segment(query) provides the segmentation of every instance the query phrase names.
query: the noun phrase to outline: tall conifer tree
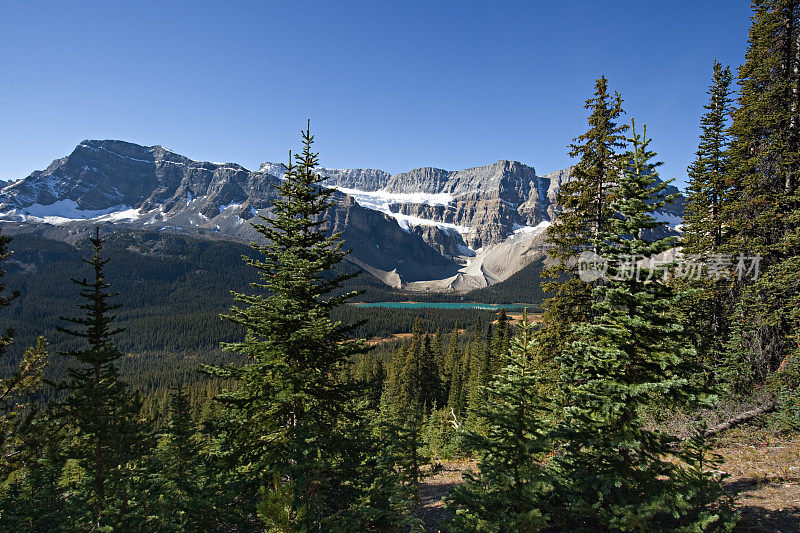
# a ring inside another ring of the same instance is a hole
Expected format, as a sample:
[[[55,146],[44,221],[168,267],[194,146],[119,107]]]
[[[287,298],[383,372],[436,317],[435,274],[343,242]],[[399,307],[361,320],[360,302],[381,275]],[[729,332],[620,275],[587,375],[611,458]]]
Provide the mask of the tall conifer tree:
[[[730,224],[724,219],[723,210],[728,208],[732,193],[728,174],[730,170],[728,150],[730,139],[728,129],[731,112],[732,75],[729,68],[715,61],[713,68],[713,80],[708,90],[709,100],[705,106],[706,112],[701,119],[701,133],[696,158],[688,168],[689,182],[683,226],[683,252],[707,261],[714,260],[729,240]],[[699,357],[709,363],[717,363],[726,342],[730,299],[730,276],[723,276],[718,279],[708,276],[703,276],[696,280],[688,280],[697,293],[688,304],[688,320],[698,340]]]
[[[139,400],[120,379],[116,363],[123,355],[114,343],[114,336],[124,330],[112,326],[116,316],[112,312],[120,307],[110,302],[117,293],[109,292],[110,284],[106,281],[103,269],[110,259],[101,257],[103,240],[97,228],[90,242],[92,246],[92,257],[83,261],[93,269],[93,279],[72,280],[80,289],[79,295],[85,302],[78,304],[85,316],[61,319],[73,325],[58,330],[86,344],[81,348],[66,352],[73,364],[68,370],[69,380],[59,386],[69,394],[62,404],[64,417],[74,432],[74,438],[68,452],[86,472],[86,481],[75,503],[82,516],[77,519],[86,527],[122,526],[133,527],[144,519],[135,507],[135,461],[141,458],[147,445],[143,428],[138,418]]]
[[[552,248],[547,252],[554,264],[544,272],[550,280],[543,286],[552,297],[545,301],[544,327],[541,338],[548,352],[557,354],[569,338],[572,325],[587,320],[591,314],[591,286],[577,278],[574,260],[582,251],[596,249],[595,241],[600,232],[607,228],[611,217],[610,202],[616,188],[621,150],[625,145],[624,133],[629,126],[617,122],[623,113],[621,96],[617,93],[609,94],[607,79],[603,77],[596,79],[594,96],[586,101],[585,108],[590,110],[588,131],[574,139],[569,156],[580,158],[572,171],[570,180],[562,184],[556,199],[558,218],[547,230],[547,239]]]
[[[731,192],[727,174],[729,170],[728,148],[730,141],[728,130],[731,113],[732,75],[729,67],[714,61],[712,83],[708,89],[709,101],[703,108],[707,110],[700,120],[701,132],[696,158],[688,168],[689,184],[687,191],[687,200],[683,225],[683,246],[686,252],[700,254],[718,251],[723,243],[726,224],[722,214],[723,207],[729,199]]]
[[[800,286],[800,152],[800,0],[755,0],[747,53],[738,77],[741,90],[732,126],[730,176],[735,195],[727,213],[727,221],[733,229],[729,250],[734,254],[761,255],[760,274],[757,281],[746,279],[740,288],[741,298],[735,311],[729,362],[734,380],[741,390],[747,390],[754,384],[761,383],[797,350],[798,324],[790,319]]]
[[[485,390],[486,403],[478,408],[479,415],[486,421],[487,429],[485,434],[472,431],[465,436],[464,442],[467,449],[478,453],[478,466],[480,473],[466,476],[466,482],[453,490],[449,505],[455,512],[449,528],[453,531],[531,531],[539,529],[546,524],[546,516],[542,516],[541,503],[552,487],[545,477],[544,462],[553,445],[548,437],[550,428],[545,415],[547,402],[537,394],[542,378],[534,336],[535,328],[529,321],[525,310],[518,335],[512,339],[510,352],[498,355],[504,366]]]
[[[669,457],[690,460],[674,448],[676,440],[664,433],[647,427],[642,413],[649,406],[679,405],[697,407],[703,398],[699,389],[690,384],[695,359],[676,309],[680,296],[664,280],[664,267],[653,264],[637,265],[634,260],[654,257],[675,245],[672,238],[644,240],[645,233],[662,225],[652,213],[674,199],[664,193],[667,182],[657,182],[656,164],[651,161],[655,154],[648,150],[649,140],[633,131],[630,150],[611,209],[617,214],[594,242],[608,265],[607,277],[594,289],[593,320],[577,326],[576,339],[561,355],[561,380],[566,408],[559,432],[563,442],[562,452],[554,460],[560,482],[554,493],[569,503],[550,510],[555,526],[567,530],[648,530],[654,524],[665,530],[710,526],[723,520],[714,507],[719,485],[708,472],[685,469]]]
[[[347,339],[350,328],[330,319],[331,309],[345,302],[353,294],[331,295],[350,274],[335,275],[332,270],[347,255],[339,234],[328,235],[322,215],[333,206],[333,190],[321,186],[324,178],[317,173],[318,155],[312,151],[313,136],[308,128],[302,133],[303,151],[286,165],[285,177],[277,188],[280,198],[273,201],[273,212],[254,227],[267,241],[251,244],[262,258],[244,260],[260,273],[260,281],[253,284],[256,294],[234,294],[245,307],[233,307],[227,319],[246,328],[246,335],[243,341],[223,345],[248,359],[246,365],[211,368],[216,375],[237,380],[236,388],[219,396],[239,422],[236,445],[249,483],[267,490],[260,516],[268,523],[288,523],[297,530],[332,527],[341,512],[356,501],[356,469],[361,462],[354,388],[339,377],[353,355],[364,351],[364,343]]]

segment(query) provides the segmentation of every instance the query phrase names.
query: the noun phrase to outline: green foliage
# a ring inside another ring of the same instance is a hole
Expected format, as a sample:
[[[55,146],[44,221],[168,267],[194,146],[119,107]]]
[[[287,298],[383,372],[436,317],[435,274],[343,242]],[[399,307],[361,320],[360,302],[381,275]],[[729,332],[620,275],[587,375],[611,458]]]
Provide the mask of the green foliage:
[[[745,288],[733,311],[735,321],[724,364],[724,376],[735,392],[743,392],[763,384],[797,352],[800,320],[800,256],[785,259],[767,268],[758,279]]]
[[[580,158],[571,173],[572,179],[561,185],[556,200],[558,219],[547,230],[547,240],[552,247],[547,251],[553,265],[543,272],[549,280],[543,285],[549,296],[545,303],[544,329],[540,339],[549,353],[556,354],[571,341],[572,325],[588,320],[591,315],[591,285],[577,278],[574,258],[583,251],[593,249],[597,253],[595,242],[602,231],[607,228],[612,214],[610,204],[615,192],[619,169],[620,151],[625,145],[624,133],[629,126],[616,122],[623,113],[621,96],[617,93],[609,94],[607,79],[603,77],[596,79],[594,96],[586,101],[585,108],[591,111],[588,121],[589,129],[571,144],[570,156]]]
[[[0,374],[0,479],[4,479],[20,459],[19,440],[21,431],[31,422],[30,413],[26,413],[31,396],[40,387],[44,368],[46,364],[46,342],[40,337],[33,348],[26,350],[13,372]],[[5,308],[20,295],[16,290],[9,295],[2,295],[6,288],[3,279],[6,271],[0,268],[0,309]],[[7,349],[13,340],[14,330],[8,327],[0,336],[0,359],[7,359]],[[7,246],[10,241],[10,237],[0,234],[0,261],[6,261],[11,254]]]
[[[800,221],[800,199],[797,188],[800,165],[800,113],[796,101],[800,80],[797,75],[800,59],[796,51],[800,19],[800,11],[795,0],[758,0],[753,3],[754,11],[744,63],[739,70],[738,78],[741,90],[731,129],[730,178],[736,195],[727,216],[735,231],[734,243],[740,250],[763,255],[767,265],[781,258],[798,255],[800,248],[798,225]]]
[[[321,215],[330,207],[333,190],[319,186],[323,180],[315,171],[318,159],[311,149],[313,137],[308,129],[302,133],[304,148],[286,167],[285,179],[280,183],[271,218],[262,217],[262,223],[253,226],[268,242],[251,244],[261,257],[244,259],[259,275],[259,281],[252,284],[256,294],[235,293],[236,300],[247,307],[233,307],[225,318],[247,331],[243,341],[223,344],[225,348],[246,358],[246,365],[209,368],[215,376],[236,380],[236,387],[219,396],[236,424],[235,448],[245,486],[268,487],[259,510],[266,523],[285,524],[288,516],[294,528],[335,527],[339,516],[353,506],[359,497],[358,468],[364,451],[359,448],[360,413],[356,409],[358,388],[340,379],[351,358],[365,350],[361,340],[348,340],[349,327],[331,320],[331,311],[353,295],[349,293],[332,294],[353,274],[330,274],[346,255],[338,234],[328,235]]]
[[[729,169],[729,156],[727,151],[730,140],[728,132],[729,118],[732,113],[731,87],[732,79],[730,68],[715,61],[713,67],[713,81],[707,92],[710,101],[704,106],[706,112],[701,119],[701,133],[696,158],[687,170],[690,180],[687,192],[687,200],[683,224],[683,245],[685,253],[702,254],[717,251],[727,238],[722,211],[732,193],[727,177]]]
[[[606,279],[593,290],[595,319],[576,327],[576,340],[561,355],[561,385],[565,398],[564,418],[557,429],[563,444],[554,461],[554,474],[558,480],[556,491],[565,508],[550,518],[556,526],[572,530],[647,530],[654,523],[667,530],[696,527],[712,518],[724,526],[728,517],[713,513],[713,502],[697,500],[697,487],[717,483],[705,474],[680,466],[685,454],[675,450],[675,439],[644,424],[643,411],[648,405],[697,407],[705,400],[703,393],[689,383],[695,357],[677,313],[678,294],[664,280],[665,268],[651,263],[641,266],[637,275],[628,275],[630,258],[651,258],[673,246],[672,238],[645,241],[643,234],[661,224],[652,215],[654,210],[673,200],[662,193],[667,183],[656,183],[656,164],[650,161],[655,154],[647,149],[650,141],[633,131],[629,153],[611,209],[617,214],[594,243],[609,266]]]
[[[730,94],[732,79],[730,69],[715,61],[713,68],[713,81],[708,90],[709,102],[704,106],[706,112],[701,119],[701,133],[696,158],[687,170],[690,180],[686,199],[682,238],[683,253],[688,254],[695,260],[713,261],[731,238],[730,225],[726,221],[723,213],[731,201],[732,190],[728,176],[730,170],[728,148],[730,141],[728,130],[729,117],[732,113]],[[716,279],[712,276],[703,275],[695,279],[677,279],[688,289],[692,289],[691,295],[685,302],[686,323],[692,332],[700,361],[717,379],[730,329],[730,310],[732,295],[732,280],[727,274]]]
[[[753,3],[754,11],[745,61],[739,71],[740,97],[731,128],[730,165],[729,180],[735,193],[724,215],[732,230],[729,248],[732,252],[761,255],[761,272],[757,280],[748,280],[736,289],[740,296],[732,311],[733,328],[727,355],[732,388],[736,392],[749,390],[755,384],[762,384],[796,349],[797,321],[790,318],[798,300],[797,259],[800,254],[800,191],[797,186],[800,167],[800,113],[797,103],[800,81],[797,75],[800,59],[796,51],[800,21],[800,10],[796,2],[788,0],[760,0]]]
[[[510,352],[500,355],[504,367],[486,389],[486,403],[476,409],[487,425],[486,433],[468,432],[464,440],[465,449],[477,452],[479,474],[468,474],[464,484],[454,488],[449,505],[456,512],[450,526],[452,531],[530,531],[542,528],[547,523],[547,516],[541,513],[541,501],[547,498],[552,486],[547,478],[543,464],[552,445],[546,409],[547,401],[535,393],[543,377],[536,356],[539,352],[535,344],[534,328],[525,313],[519,333],[512,341]]]
[[[64,318],[73,328],[60,328],[63,332],[84,342],[84,347],[66,353],[73,361],[68,380],[58,386],[68,394],[60,407],[61,415],[69,433],[67,456],[76,461],[84,474],[76,486],[76,492],[71,502],[76,528],[100,528],[124,525],[145,524],[144,501],[137,501],[135,494],[139,489],[137,468],[143,467],[141,461],[148,444],[139,416],[139,398],[128,390],[127,385],[119,379],[115,362],[123,355],[114,343],[114,337],[120,330],[112,326],[115,316],[111,313],[118,307],[109,302],[116,295],[108,291],[110,285],[104,280],[103,267],[110,260],[101,258],[102,241],[98,230],[92,239],[93,255],[84,261],[92,267],[94,276],[91,281],[73,279],[85,302],[77,306],[86,313],[83,317]]]
[[[63,447],[63,437],[58,423],[49,412],[36,412],[31,418],[31,422],[20,435],[20,450],[24,460],[24,467],[20,468],[7,480],[5,490],[0,491],[0,531],[57,531],[68,521],[67,506],[63,496],[65,488],[62,482],[62,472],[66,463]]]

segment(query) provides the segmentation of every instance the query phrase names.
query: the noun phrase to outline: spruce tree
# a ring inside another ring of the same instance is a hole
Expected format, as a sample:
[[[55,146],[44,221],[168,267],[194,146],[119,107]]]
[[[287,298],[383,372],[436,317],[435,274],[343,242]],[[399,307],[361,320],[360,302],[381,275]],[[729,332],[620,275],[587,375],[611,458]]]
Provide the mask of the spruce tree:
[[[556,354],[569,340],[572,326],[591,317],[591,285],[582,281],[576,276],[575,258],[584,250],[598,251],[595,242],[599,234],[607,228],[611,217],[610,202],[613,197],[619,172],[619,162],[625,143],[624,133],[628,126],[617,122],[623,113],[621,96],[617,93],[609,94],[607,79],[603,76],[596,80],[594,97],[586,100],[585,108],[591,111],[588,118],[589,130],[574,139],[569,155],[580,159],[571,172],[571,179],[561,185],[556,199],[557,219],[547,230],[548,255],[553,265],[543,271],[548,280],[543,287],[550,297],[544,303],[544,317],[541,341],[549,353]]]
[[[732,202],[725,214],[732,231],[729,247],[731,254],[761,255],[759,280],[747,279],[737,288],[742,296],[735,309],[728,361],[736,390],[744,391],[762,383],[795,352],[797,325],[789,319],[798,284],[795,265],[800,252],[800,101],[800,3],[796,0],[758,0],[753,2],[753,15],[745,61],[739,70],[740,95],[731,128],[730,169],[729,176],[734,193]]]
[[[666,266],[648,262],[640,264],[633,261],[653,258],[675,245],[672,237],[646,241],[645,234],[661,225],[652,213],[674,199],[663,192],[668,182],[657,182],[656,166],[645,131],[641,136],[634,130],[629,141],[631,146],[611,209],[617,214],[593,243],[608,264],[607,277],[593,290],[595,319],[576,327],[576,340],[561,353],[561,386],[565,399],[565,413],[558,431],[562,446],[552,465],[558,485],[554,492],[566,503],[551,510],[551,524],[562,529],[648,531],[655,523],[663,530],[723,527],[726,518],[706,496],[719,494],[709,472],[689,469],[690,456],[678,446],[674,438],[645,424],[644,414],[648,408],[678,406],[697,408],[704,399],[702,392],[689,381],[695,369],[694,354],[676,310],[681,294],[675,292],[665,280]]]
[[[431,348],[429,335],[423,332],[421,321],[417,316],[414,323],[411,343],[402,350],[398,359],[401,363],[395,375],[394,383],[390,384],[391,392],[387,397],[383,415],[387,430],[393,432],[394,446],[399,461],[398,465],[404,481],[416,503],[419,503],[418,485],[422,477],[422,468],[430,459],[422,452],[423,442],[423,432],[427,414],[435,411],[439,387],[439,375]]]
[[[197,438],[198,429],[192,419],[187,387],[181,381],[176,387],[170,390],[166,430],[164,434],[166,449],[161,460],[163,466],[158,475],[163,483],[163,491],[166,496],[161,518],[162,522],[169,523],[180,529],[197,530],[204,529],[203,517],[205,508],[213,503],[205,498],[204,474],[201,467],[203,457]]]
[[[701,119],[701,135],[695,159],[688,168],[689,184],[687,191],[687,201],[682,228],[683,232],[682,244],[686,253],[699,254],[719,251],[725,237],[725,222],[722,212],[724,206],[730,195],[728,179],[729,164],[728,149],[730,138],[728,130],[731,113],[732,75],[729,67],[714,61],[712,83],[708,89],[709,101],[704,107],[706,112]]]
[[[339,234],[328,235],[323,214],[332,207],[334,190],[322,187],[324,178],[317,173],[318,155],[312,151],[313,136],[308,128],[302,133],[303,151],[288,162],[270,215],[259,215],[261,222],[252,226],[267,242],[251,244],[260,257],[244,260],[259,273],[260,280],[252,285],[254,294],[235,293],[235,299],[245,307],[234,306],[224,318],[243,327],[247,333],[241,342],[223,344],[224,348],[245,357],[246,365],[209,368],[213,374],[236,381],[236,387],[219,396],[238,425],[235,443],[247,491],[256,494],[260,486],[266,491],[260,509],[262,519],[268,523],[290,520],[293,529],[333,528],[344,511],[357,502],[358,468],[362,458],[357,428],[361,427],[355,387],[339,378],[352,356],[365,351],[362,341],[347,339],[351,327],[331,320],[331,310],[344,302],[353,294],[331,295],[352,274],[334,274],[333,269],[347,256]]]
[[[729,205],[731,193],[728,174],[730,170],[728,152],[729,141],[728,124],[732,110],[731,90],[732,76],[730,69],[715,61],[713,68],[713,81],[708,90],[709,102],[703,107],[707,110],[701,119],[701,133],[696,158],[688,168],[689,182],[682,234],[683,253],[697,259],[708,261],[715,259],[729,239],[730,224],[724,218],[723,211]],[[730,276],[721,276],[718,280],[708,275],[697,279],[677,281],[688,283],[696,292],[687,302],[688,323],[694,332],[700,359],[716,367],[726,342],[729,328],[729,310],[731,295]]]
[[[75,459],[85,472],[85,480],[74,500],[77,524],[94,528],[125,525],[132,528],[143,519],[142,510],[137,508],[135,493],[138,488],[136,467],[148,445],[143,427],[138,418],[140,401],[120,378],[116,363],[123,355],[114,343],[114,336],[124,330],[112,326],[116,316],[112,312],[120,307],[110,302],[118,293],[109,292],[110,284],[106,281],[103,269],[110,259],[101,257],[103,240],[97,227],[94,237],[90,238],[93,253],[90,259],[83,260],[92,267],[94,276],[90,281],[71,279],[80,289],[79,295],[85,301],[77,306],[85,313],[82,317],[60,318],[73,326],[68,328],[58,327],[60,331],[84,343],[82,348],[64,352],[71,360],[67,381],[58,386],[68,394],[61,406],[64,419],[73,434],[67,454],[70,458]]]
[[[36,346],[25,351],[12,374],[7,376],[0,376],[0,480],[4,479],[17,465],[21,458],[20,439],[27,425],[31,423],[29,399],[39,388],[42,381],[43,370],[46,364],[46,344],[43,338],[39,338]],[[6,307],[19,296],[18,290],[8,294],[3,294],[6,288],[3,279],[5,271],[0,268],[0,310]],[[0,358],[8,357],[8,347],[12,343],[14,333],[12,328],[8,328],[0,334]],[[0,234],[0,262],[8,259],[12,252],[7,248],[11,240],[8,236]]]
[[[529,320],[525,309],[519,333],[512,339],[510,352],[500,354],[504,366],[485,390],[487,402],[477,410],[487,425],[486,433],[468,432],[464,439],[466,450],[478,452],[478,474],[466,474],[464,484],[457,486],[451,494],[449,504],[455,515],[449,526],[452,531],[531,531],[543,528],[547,517],[542,515],[541,504],[552,488],[545,475],[544,464],[547,452],[552,449],[546,413],[546,400],[536,394],[542,379],[534,337],[535,330]]]
[[[405,353],[405,359],[397,377],[399,390],[397,400],[397,408],[403,412],[415,410],[427,414],[440,400],[441,383],[439,377],[439,370],[436,364],[435,357],[428,334],[423,332],[421,321],[417,316],[413,328],[412,341]]]

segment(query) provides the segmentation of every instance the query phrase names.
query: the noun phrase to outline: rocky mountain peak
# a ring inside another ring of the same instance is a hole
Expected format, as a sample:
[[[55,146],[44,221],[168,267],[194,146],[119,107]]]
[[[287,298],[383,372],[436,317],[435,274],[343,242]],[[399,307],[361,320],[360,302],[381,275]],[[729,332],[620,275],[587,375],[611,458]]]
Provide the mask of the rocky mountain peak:
[[[378,169],[317,169],[327,179],[323,185],[339,189],[338,204],[327,215],[331,229],[342,231],[348,247],[354,249],[352,260],[387,283],[425,290],[445,290],[482,286],[501,280],[542,255],[543,231],[557,215],[553,207],[558,188],[571,177],[571,168],[538,177],[534,168],[521,162],[502,159],[494,163],[455,171],[426,166],[394,175]],[[4,220],[59,229],[98,223],[124,224],[128,227],[211,235],[248,241],[255,236],[248,222],[255,214],[269,211],[284,166],[265,161],[255,173],[236,163],[215,163],[191,160],[160,145],[144,146],[120,140],[82,140],[69,155],[55,160],[45,169],[4,187],[0,193],[0,220]],[[663,211],[672,224],[680,221],[681,205],[677,203]]]

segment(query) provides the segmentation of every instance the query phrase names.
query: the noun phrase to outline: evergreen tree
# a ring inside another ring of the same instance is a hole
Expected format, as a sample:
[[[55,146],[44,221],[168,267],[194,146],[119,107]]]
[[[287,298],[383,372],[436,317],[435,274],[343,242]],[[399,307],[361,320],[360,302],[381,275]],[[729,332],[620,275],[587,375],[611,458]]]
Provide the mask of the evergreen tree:
[[[701,119],[701,135],[695,161],[688,167],[689,183],[683,226],[683,252],[707,260],[714,260],[728,238],[729,225],[723,216],[723,210],[730,202],[728,147],[729,143],[728,122],[732,111],[730,98],[732,78],[730,69],[715,61],[713,68],[713,80],[708,92],[710,101],[703,107],[707,110]],[[728,332],[728,311],[730,296],[730,280],[727,275],[716,279],[710,276],[703,276],[696,280],[687,280],[696,293],[687,303],[688,321],[694,331],[701,360],[713,364],[717,362],[725,344]]]
[[[561,185],[556,200],[558,218],[547,230],[547,240],[551,247],[547,253],[554,264],[543,272],[549,280],[542,286],[550,296],[544,303],[544,316],[541,342],[549,353],[556,354],[569,342],[572,325],[588,320],[591,315],[591,285],[577,278],[574,259],[583,251],[590,250],[599,251],[595,242],[599,234],[607,228],[611,217],[610,201],[613,197],[619,172],[620,150],[625,147],[624,134],[628,126],[617,122],[623,113],[621,96],[617,93],[609,94],[607,80],[604,76],[596,80],[594,96],[586,101],[585,108],[591,111],[588,121],[589,130],[574,139],[569,155],[580,159],[571,172],[571,179]]]
[[[38,390],[41,384],[43,371],[46,364],[46,343],[41,337],[35,347],[26,350],[18,364],[15,372],[8,376],[0,376],[0,481],[18,465],[20,458],[20,438],[27,425],[31,423],[29,400],[32,394]],[[5,296],[4,270],[0,268],[0,310],[6,307],[20,295],[17,290]],[[0,334],[0,358],[7,357],[7,350],[13,339],[13,329],[8,328]],[[0,234],[0,262],[9,258],[12,252],[7,248],[11,240],[8,236]]]
[[[93,247],[92,258],[83,260],[94,270],[94,280],[72,280],[80,289],[80,296],[86,301],[77,306],[86,313],[83,317],[63,318],[74,328],[59,328],[63,333],[85,342],[85,347],[64,353],[75,363],[68,370],[69,380],[59,385],[68,395],[62,404],[63,416],[72,431],[68,456],[76,460],[85,473],[85,478],[73,503],[76,507],[76,526],[97,528],[125,524],[125,527],[132,527],[144,520],[143,511],[137,508],[135,493],[139,488],[137,466],[149,444],[138,416],[140,404],[138,397],[129,391],[126,384],[120,380],[116,363],[123,355],[114,342],[114,336],[123,330],[112,326],[115,316],[112,312],[120,306],[109,303],[116,293],[109,292],[110,285],[105,279],[103,269],[110,259],[101,257],[103,241],[97,228],[90,241]]]
[[[729,120],[732,113],[731,94],[732,75],[729,67],[714,61],[712,83],[707,92],[710,101],[703,108],[707,110],[701,119],[701,133],[696,158],[688,168],[689,184],[687,191],[687,200],[683,225],[683,246],[686,253],[699,254],[718,252],[724,241],[725,221],[722,214],[723,206],[729,198],[730,192],[727,174],[729,170],[728,151],[730,140],[728,132]]]
[[[423,332],[421,321],[417,318],[414,325],[412,340],[405,354],[405,360],[398,375],[398,384],[397,409],[402,412],[417,411],[426,414],[439,402],[441,384],[439,380],[439,372],[428,334]]]
[[[166,452],[162,461],[163,469],[159,474],[163,481],[166,502],[162,511],[162,522],[169,523],[178,529],[197,531],[205,530],[204,508],[212,504],[204,493],[204,474],[201,468],[201,460],[205,459],[197,439],[197,428],[191,417],[191,409],[186,387],[181,383],[170,391],[165,438]]]
[[[471,431],[464,438],[466,450],[477,451],[479,474],[468,474],[464,484],[457,486],[451,494],[449,505],[455,512],[449,528],[453,531],[532,531],[544,527],[547,517],[541,514],[541,503],[552,487],[545,476],[544,462],[548,451],[552,449],[545,413],[546,400],[536,394],[542,378],[538,370],[533,325],[529,322],[526,310],[517,336],[512,340],[510,352],[500,355],[505,366],[486,389],[487,403],[479,408],[479,415],[487,421],[486,435]]]
[[[492,354],[490,368],[491,375],[494,376],[500,369],[503,365],[504,361],[504,356],[509,348],[509,339],[510,327],[507,315],[505,309],[502,307],[498,313],[497,325],[491,343]]]
[[[664,530],[723,527],[726,519],[705,496],[717,494],[711,474],[682,467],[689,461],[686,450],[676,449],[675,438],[645,425],[644,412],[648,407],[682,406],[692,408],[701,404],[704,395],[689,382],[694,369],[694,355],[675,309],[680,298],[665,281],[665,266],[651,263],[637,266],[633,261],[641,257],[652,258],[675,245],[672,238],[644,240],[645,233],[664,223],[656,220],[652,212],[673,200],[663,192],[667,184],[657,182],[656,163],[651,162],[655,153],[648,151],[649,139],[634,132],[629,140],[632,147],[619,180],[619,190],[611,206],[616,215],[594,243],[608,264],[608,277],[593,290],[595,319],[577,326],[576,339],[561,355],[561,382],[566,408],[559,430],[563,450],[555,457],[553,470],[559,479],[555,493],[570,504],[551,508],[551,523],[559,528],[573,530],[649,530],[654,523]]]
[[[428,462],[428,458],[422,453],[423,441],[423,432],[427,413],[435,411],[439,387],[439,373],[435,363],[428,334],[423,332],[421,321],[418,317],[414,322],[412,341],[401,353],[402,364],[396,374],[396,381],[392,388],[395,392],[388,398],[383,415],[387,429],[393,433],[396,455],[399,459],[398,465],[405,484],[418,505],[419,501],[418,484],[422,477],[422,466]]]
[[[303,151],[286,165],[285,178],[276,189],[281,197],[273,202],[272,214],[253,226],[268,242],[251,244],[261,257],[244,260],[259,272],[260,280],[252,285],[257,294],[235,293],[235,299],[246,307],[233,307],[225,318],[245,328],[247,336],[240,342],[224,344],[224,348],[246,357],[246,365],[209,368],[213,374],[236,381],[236,387],[219,396],[238,423],[235,445],[245,484],[242,489],[256,495],[260,486],[265,492],[259,514],[267,524],[288,521],[293,529],[333,528],[344,512],[358,500],[358,488],[364,480],[358,477],[365,440],[358,433],[361,407],[356,403],[358,390],[340,378],[352,356],[364,351],[363,342],[346,339],[351,328],[330,319],[331,310],[346,301],[352,294],[331,295],[351,274],[333,274],[333,269],[347,255],[339,234],[328,235],[322,215],[332,206],[333,190],[320,186],[324,179],[317,172],[318,155],[312,151],[313,136],[308,128],[302,133]]]
[[[6,532],[29,531],[60,531],[71,521],[66,508],[61,478],[66,462],[64,451],[64,436],[59,423],[48,409],[31,417],[31,421],[19,438],[19,451],[24,464],[8,487],[0,495],[0,531]]]
[[[757,283],[747,280],[739,289],[742,295],[734,313],[734,323],[728,363],[736,374],[734,383],[740,391],[762,382],[784,362],[796,348],[793,341],[797,327],[789,318],[798,283],[790,265],[800,254],[800,193],[798,186],[800,167],[800,13],[800,3],[796,0],[755,0],[745,62],[739,70],[740,97],[731,128],[730,169],[729,175],[734,193],[731,204],[724,214],[733,230],[729,250],[734,254],[761,255],[760,273]]]

